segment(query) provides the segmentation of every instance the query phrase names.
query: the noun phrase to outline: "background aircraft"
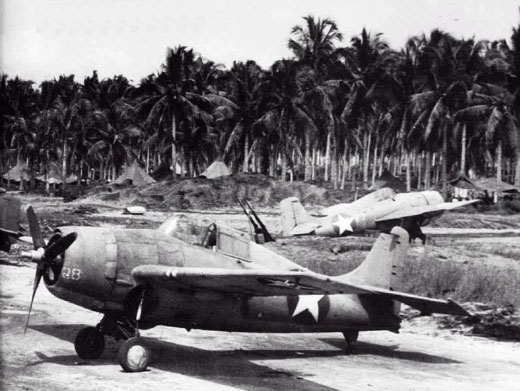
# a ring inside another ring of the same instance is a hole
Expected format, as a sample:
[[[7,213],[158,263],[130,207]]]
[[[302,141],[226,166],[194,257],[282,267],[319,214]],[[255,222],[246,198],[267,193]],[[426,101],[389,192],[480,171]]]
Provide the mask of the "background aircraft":
[[[307,213],[297,198],[293,197],[282,200],[280,204],[282,221],[282,234],[287,235],[313,235],[334,237],[341,236],[346,236],[357,233],[364,233],[368,230],[377,230],[388,233],[395,226],[401,226],[407,230],[411,239],[420,238],[425,242],[425,237],[420,228],[441,215],[445,211],[471,204],[481,200],[476,200],[453,202],[445,202],[439,192],[433,191],[414,192],[395,194],[391,189],[385,188],[369,194],[350,204],[344,203],[324,209],[319,217],[312,216]]]
[[[0,193],[0,251],[9,252],[12,243],[21,235],[20,230],[21,202],[16,198]]]
[[[35,249],[26,255],[37,263],[31,303],[27,320],[28,324],[35,293],[42,278],[49,291],[59,298],[103,314],[101,321],[96,327],[87,327],[79,332],[75,340],[75,351],[83,359],[95,359],[103,353],[106,335],[123,340],[117,356],[125,371],[141,371],[147,368],[151,355],[150,350],[140,336],[139,330],[161,325],[184,328],[244,332],[342,332],[349,346],[356,340],[360,330],[387,330],[397,332],[400,326],[399,303],[405,303],[427,314],[435,312],[448,314],[469,315],[464,309],[454,302],[421,297],[399,292],[403,259],[408,245],[408,234],[401,228],[395,227],[390,234],[381,234],[365,261],[351,273],[335,277],[314,273],[252,241],[247,233],[211,225],[200,245],[187,244],[174,236],[180,226],[176,220],[168,220],[158,230],[81,227],[63,227],[57,230],[45,246],[34,210],[29,206],[27,214]]]

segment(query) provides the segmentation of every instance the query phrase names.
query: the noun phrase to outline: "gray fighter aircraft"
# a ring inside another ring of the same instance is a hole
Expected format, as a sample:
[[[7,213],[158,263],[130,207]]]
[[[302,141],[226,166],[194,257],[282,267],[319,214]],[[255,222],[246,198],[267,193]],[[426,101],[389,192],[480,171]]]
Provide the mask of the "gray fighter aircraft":
[[[160,325],[190,329],[217,330],[231,332],[342,332],[349,347],[355,342],[360,331],[383,330],[397,332],[400,327],[399,303],[405,303],[426,314],[437,313],[468,315],[466,311],[455,302],[422,297],[398,291],[401,282],[402,264],[408,245],[408,234],[398,226],[388,234],[381,234],[364,262],[351,273],[332,277],[312,272],[252,241],[248,234],[212,224],[199,246],[177,239],[178,221],[169,219],[158,229],[118,229],[107,227],[60,227],[45,245],[34,210],[29,206],[27,214],[35,249],[25,255],[37,263],[31,302],[27,319],[28,323],[36,291],[42,277],[48,290],[57,297],[103,315],[98,325],[82,329],[77,335],[74,343],[77,354],[84,359],[96,359],[103,353],[106,335],[122,341],[117,357],[124,370],[133,372],[146,370],[152,353],[138,331]]]
[[[419,237],[425,242],[425,236],[420,227],[426,225],[432,220],[440,216],[445,211],[471,204],[481,200],[475,200],[452,202],[445,202],[439,192],[433,191],[413,192],[396,194],[388,187],[369,194],[349,204],[343,203],[324,209],[318,217],[312,216],[307,213],[297,198],[293,197],[282,200],[280,204],[282,221],[282,234],[287,235],[313,235],[334,237],[365,233],[369,230],[377,230],[388,233],[394,226],[400,226],[406,229],[412,239]]]
[[[20,200],[14,197],[6,195],[0,192],[0,250],[2,251],[9,252],[12,243],[23,234],[20,231],[21,204]]]

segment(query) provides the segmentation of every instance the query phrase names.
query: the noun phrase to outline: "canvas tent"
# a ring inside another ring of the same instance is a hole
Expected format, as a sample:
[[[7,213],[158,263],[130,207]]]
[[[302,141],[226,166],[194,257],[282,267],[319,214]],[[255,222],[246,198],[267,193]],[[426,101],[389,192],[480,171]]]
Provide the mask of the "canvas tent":
[[[221,161],[214,161],[200,176],[208,179],[212,179],[224,176],[228,176],[232,174],[231,173],[226,165]]]
[[[43,182],[47,182],[49,184],[63,184],[64,180],[62,172],[59,166],[54,162],[50,162],[48,171],[47,175],[43,174],[35,178]],[[69,184],[76,182],[79,178],[75,175],[69,175],[65,180],[66,183]]]
[[[388,170],[384,170],[381,175],[368,190],[376,190],[384,188],[389,188],[395,191],[400,192],[406,192],[406,183],[397,177],[393,176]]]
[[[135,186],[142,186],[157,182],[153,178],[148,175],[136,162],[131,163],[120,176],[114,180],[113,184],[123,184],[129,182]]]
[[[28,181],[32,179],[32,174],[30,169],[27,165],[23,164],[18,164],[12,168],[6,173],[1,177],[7,182],[8,181],[19,182],[23,179],[24,181]]]

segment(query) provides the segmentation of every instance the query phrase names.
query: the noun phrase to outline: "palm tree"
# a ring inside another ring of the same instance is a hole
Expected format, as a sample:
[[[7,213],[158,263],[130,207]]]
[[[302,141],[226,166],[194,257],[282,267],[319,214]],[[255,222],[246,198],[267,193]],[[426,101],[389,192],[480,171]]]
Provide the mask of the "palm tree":
[[[220,80],[226,81],[227,91],[216,91],[205,96],[214,106],[215,124],[221,135],[220,149],[223,159],[229,160],[237,167],[240,157],[243,161],[242,168],[243,172],[248,172],[251,153],[250,146],[253,135],[252,131],[258,108],[259,91],[263,76],[263,71],[253,60],[245,63],[234,63],[230,71],[220,76]]]
[[[156,88],[148,91],[149,95],[144,96],[138,100],[138,110],[147,113],[145,123],[148,128],[154,126],[162,130],[169,129],[168,135],[171,147],[171,165],[174,179],[176,176],[176,170],[178,158],[177,148],[178,140],[178,128],[190,133],[195,127],[195,120],[207,122],[200,107],[207,106],[203,109],[209,109],[209,102],[201,94],[196,91],[196,84],[193,78],[194,72],[194,52],[183,46],[179,46],[174,49],[168,49],[165,62],[162,66],[162,70],[155,79]]]
[[[297,25],[292,28],[291,33],[294,37],[289,39],[288,46],[293,52],[297,60],[303,64],[310,67],[319,74],[321,71],[325,71],[332,62],[331,57],[335,50],[335,41],[341,41],[343,37],[339,31],[336,24],[333,20],[326,18],[316,20],[311,14],[302,18],[306,21],[305,26]]]
[[[467,105],[468,90],[471,85],[473,75],[477,72],[476,62],[478,61],[480,46],[475,44],[472,40],[464,41],[457,41],[448,34],[438,30],[433,30],[429,38],[423,37],[425,43],[420,51],[419,66],[420,78],[423,82],[422,91],[411,95],[410,100],[412,114],[414,121],[411,131],[422,130],[424,141],[429,145],[430,151],[441,149],[442,179],[443,196],[447,198],[447,174],[449,162],[448,147],[448,135],[453,133],[454,127],[454,114]]]

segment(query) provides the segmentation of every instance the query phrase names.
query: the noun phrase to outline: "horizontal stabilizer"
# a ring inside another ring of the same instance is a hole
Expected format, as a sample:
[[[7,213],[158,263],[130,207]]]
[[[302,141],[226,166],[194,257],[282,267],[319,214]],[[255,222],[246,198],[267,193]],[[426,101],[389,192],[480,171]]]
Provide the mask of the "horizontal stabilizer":
[[[375,288],[374,291],[388,297],[410,306],[418,310],[425,315],[435,313],[468,316],[472,315],[457,303],[451,299],[445,300],[435,299],[399,292]]]
[[[314,233],[314,232],[319,225],[317,223],[311,222],[306,222],[308,223],[303,223],[294,227],[290,232],[289,234],[293,236],[304,235],[308,235]]]

